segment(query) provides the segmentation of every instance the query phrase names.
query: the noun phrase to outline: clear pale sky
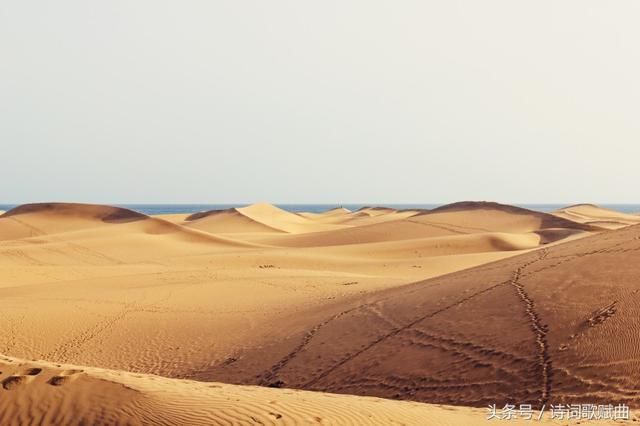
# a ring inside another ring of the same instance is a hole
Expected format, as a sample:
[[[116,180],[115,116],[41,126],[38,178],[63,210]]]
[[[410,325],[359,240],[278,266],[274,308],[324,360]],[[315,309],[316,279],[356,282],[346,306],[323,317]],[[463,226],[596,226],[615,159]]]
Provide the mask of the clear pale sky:
[[[574,0],[486,1],[315,1],[163,0],[55,1],[7,0],[0,2],[0,204],[36,201],[223,203],[266,201],[281,203],[348,202],[405,203],[446,202],[471,199],[519,203],[552,202],[640,202],[638,186],[640,179],[640,2]]]

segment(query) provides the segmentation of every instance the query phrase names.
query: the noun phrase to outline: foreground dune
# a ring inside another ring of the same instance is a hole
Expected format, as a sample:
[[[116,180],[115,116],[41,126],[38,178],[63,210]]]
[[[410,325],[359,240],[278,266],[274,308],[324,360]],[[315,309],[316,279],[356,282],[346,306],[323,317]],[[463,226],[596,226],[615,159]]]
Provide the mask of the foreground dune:
[[[380,424],[420,424],[429,419],[439,424],[442,417],[448,418],[450,413],[447,409],[414,403],[389,401],[380,399],[338,396],[308,392],[291,391],[188,381],[93,368],[37,362],[26,362],[6,357],[0,359],[2,385],[0,403],[0,423],[4,425],[53,424],[77,425],[86,424],[170,425],[289,424]],[[484,414],[452,409],[453,417],[462,420]]]
[[[531,423],[522,419],[486,422],[487,410],[396,401],[374,398],[281,389],[199,382],[71,365],[54,364],[42,361],[25,361],[0,355],[0,380],[2,384],[0,403],[0,423],[6,425],[160,425],[391,425],[465,426],[480,423],[522,425]],[[563,424],[550,421],[547,415],[539,424]],[[588,423],[604,425],[622,423],[601,421]]]

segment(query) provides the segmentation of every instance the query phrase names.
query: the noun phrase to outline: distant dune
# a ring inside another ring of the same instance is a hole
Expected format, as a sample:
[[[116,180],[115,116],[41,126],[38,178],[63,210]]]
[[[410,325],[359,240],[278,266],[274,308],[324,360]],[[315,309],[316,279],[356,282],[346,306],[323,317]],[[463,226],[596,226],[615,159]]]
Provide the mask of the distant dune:
[[[514,232],[528,232],[549,229],[576,229],[586,231],[593,231],[598,229],[577,222],[545,213],[518,207],[491,202],[460,202],[447,205],[419,214],[415,219],[424,223],[437,222],[443,220],[460,228],[479,229],[486,231],[508,230]]]
[[[336,229],[341,227],[324,224],[320,221],[311,220],[305,216],[289,212],[269,204],[262,203],[239,208],[235,208],[219,211],[213,211],[198,213],[188,217],[185,222],[194,222],[186,225],[217,232],[227,233],[232,232],[271,232],[276,231],[294,233],[314,232],[331,229]],[[205,225],[203,219],[207,219]]]
[[[537,232],[548,230],[568,230],[563,234],[557,233],[558,236],[573,234],[577,232],[589,232],[601,229],[548,214],[495,203],[483,203],[467,202],[453,204],[429,211],[405,211],[401,212],[390,209],[375,210],[376,216],[367,216],[368,221],[358,223],[354,226],[337,230],[272,238],[268,236],[257,240],[265,244],[295,247],[308,247],[367,243],[408,239],[427,238],[497,232],[508,232],[518,234]],[[551,242],[548,237],[547,242]]]
[[[560,217],[579,223],[594,225],[609,229],[618,229],[627,226],[640,223],[640,216],[618,212],[591,204],[580,204],[563,208],[553,212],[554,215]]]
[[[636,351],[635,302],[640,226],[632,226],[636,217],[589,206],[574,206],[549,214],[494,203],[463,202],[428,211],[367,207],[354,212],[340,208],[321,213],[292,213],[267,204],[189,214],[150,216],[118,207],[64,203],[24,204],[0,216],[0,352],[8,357],[0,363],[1,379],[8,387],[0,400],[0,424],[19,424],[29,418],[44,424],[67,423],[266,424],[321,422],[332,424],[388,423],[388,418],[409,424],[465,425],[481,416],[487,403],[573,401],[638,403]],[[317,393],[193,382],[184,379],[312,390]],[[448,405],[443,407],[368,398],[364,395]]]
[[[210,211],[194,214],[187,217],[184,221],[185,226],[206,231],[212,233],[238,233],[255,232],[278,233],[286,231],[269,226],[254,219],[246,215],[238,209],[234,208],[233,209]]]
[[[118,223],[148,219],[148,216],[123,208],[98,205],[63,203],[41,203],[37,204],[28,204],[16,207],[0,216],[0,239],[4,240],[15,239],[73,231]]]
[[[24,205],[11,210],[0,216],[0,241],[6,241],[0,248],[0,265],[49,265],[78,263],[83,264],[123,264],[165,257],[225,251],[241,248],[259,247],[254,244],[230,239],[203,232],[122,208],[81,204],[50,203]]]

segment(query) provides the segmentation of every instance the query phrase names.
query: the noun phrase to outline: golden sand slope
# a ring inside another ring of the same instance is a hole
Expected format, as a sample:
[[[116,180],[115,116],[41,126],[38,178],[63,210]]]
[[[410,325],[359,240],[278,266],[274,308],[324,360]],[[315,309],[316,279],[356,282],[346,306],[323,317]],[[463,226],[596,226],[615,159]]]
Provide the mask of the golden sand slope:
[[[408,425],[463,426],[478,424],[526,425],[531,423],[524,420],[496,421],[486,422],[487,411],[482,409],[432,405],[367,397],[318,393],[314,392],[197,382],[87,367],[56,364],[40,361],[27,362],[17,359],[0,356],[0,396],[0,424],[9,426],[33,424],[46,425],[246,425]],[[538,424],[557,424],[546,419]],[[589,422],[604,425],[608,422]]]
[[[236,356],[234,362],[213,368],[202,378],[213,377],[219,380],[301,388],[325,391],[481,407],[491,403],[602,403],[625,402],[633,407],[640,405],[640,372],[637,325],[640,314],[640,226],[634,226],[550,247],[464,271],[339,303],[308,316],[307,325],[289,338],[255,350],[247,348]]]
[[[631,214],[622,213],[590,204],[578,204],[560,209],[552,213],[556,216],[564,218],[581,223],[594,225],[609,229],[618,229],[627,226],[640,223],[640,216]]]

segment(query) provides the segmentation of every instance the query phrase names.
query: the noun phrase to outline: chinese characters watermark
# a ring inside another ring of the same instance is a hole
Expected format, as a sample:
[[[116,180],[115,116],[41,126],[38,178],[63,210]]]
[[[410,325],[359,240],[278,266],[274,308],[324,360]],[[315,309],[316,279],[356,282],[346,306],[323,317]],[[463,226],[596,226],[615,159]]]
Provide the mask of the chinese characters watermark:
[[[486,420],[511,420],[515,419],[540,421],[546,413],[551,420],[630,420],[630,412],[629,407],[625,404],[619,404],[615,405],[611,404],[604,405],[586,404],[558,404],[544,405],[540,408],[535,408],[530,404],[505,404],[501,409],[495,404],[490,404],[487,409]]]

